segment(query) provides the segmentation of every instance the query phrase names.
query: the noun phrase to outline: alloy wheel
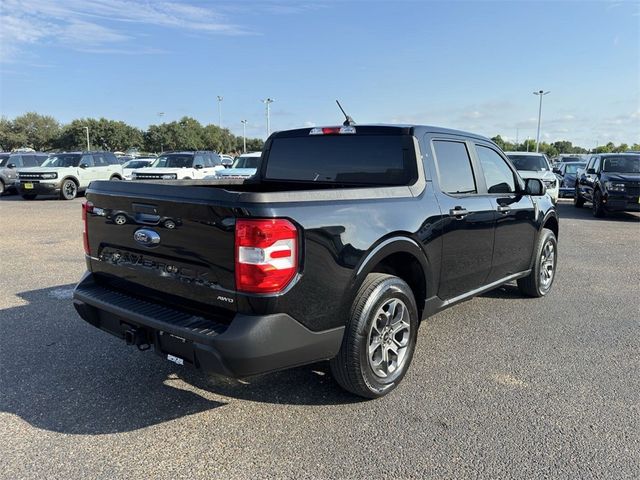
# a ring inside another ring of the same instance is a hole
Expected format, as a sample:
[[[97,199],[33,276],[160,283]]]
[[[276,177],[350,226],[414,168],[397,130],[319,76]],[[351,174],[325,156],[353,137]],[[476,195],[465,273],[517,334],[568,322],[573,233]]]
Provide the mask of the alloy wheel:
[[[385,378],[395,373],[403,367],[407,356],[410,335],[409,310],[403,301],[395,297],[386,301],[378,310],[371,324],[368,336],[368,359],[369,365],[376,376]]]
[[[555,244],[550,240],[548,240],[543,247],[540,260],[540,288],[544,293],[549,289],[553,280],[555,272]]]

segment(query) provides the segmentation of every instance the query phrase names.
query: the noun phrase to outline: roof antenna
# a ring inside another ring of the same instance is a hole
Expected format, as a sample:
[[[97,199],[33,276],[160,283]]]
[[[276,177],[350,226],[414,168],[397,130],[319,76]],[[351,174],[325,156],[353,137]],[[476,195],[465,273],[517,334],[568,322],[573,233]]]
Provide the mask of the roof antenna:
[[[338,106],[344,115],[345,116],[345,120],[343,123],[344,126],[351,126],[355,125],[355,122],[345,111],[338,100],[336,98],[336,102]]]

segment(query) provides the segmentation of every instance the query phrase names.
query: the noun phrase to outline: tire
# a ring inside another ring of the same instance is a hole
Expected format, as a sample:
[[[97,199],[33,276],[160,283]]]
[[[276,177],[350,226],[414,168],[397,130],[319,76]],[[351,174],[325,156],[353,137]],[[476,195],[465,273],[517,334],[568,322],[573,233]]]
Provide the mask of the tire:
[[[338,384],[347,391],[362,397],[371,399],[382,397],[394,389],[401,381],[409,367],[415,348],[419,324],[418,313],[414,296],[409,286],[400,278],[388,274],[373,273],[368,275],[359,290],[353,303],[340,350],[337,356],[330,361],[331,371]],[[378,344],[370,353],[370,346]]]
[[[67,179],[63,181],[60,192],[60,198],[64,200],[71,200],[77,197],[78,193],[78,187],[76,183],[71,179]]]
[[[5,192],[5,187],[4,182],[0,180],[0,196],[2,196]]]
[[[38,196],[35,194],[21,194],[22,198],[26,200],[33,200]]]
[[[582,208],[584,205],[585,200],[582,198],[579,192],[579,188],[576,184],[576,189],[573,201],[574,206],[577,208]]]
[[[598,218],[602,218],[606,216],[606,212],[602,200],[602,195],[600,190],[595,190],[592,205],[592,210],[593,216]]]
[[[557,240],[554,233],[550,229],[544,228],[541,232],[534,252],[535,256],[534,263],[531,273],[526,277],[517,280],[517,284],[521,293],[530,297],[543,297],[549,292],[551,288],[556,275],[557,263]],[[548,258],[552,255],[551,259]]]

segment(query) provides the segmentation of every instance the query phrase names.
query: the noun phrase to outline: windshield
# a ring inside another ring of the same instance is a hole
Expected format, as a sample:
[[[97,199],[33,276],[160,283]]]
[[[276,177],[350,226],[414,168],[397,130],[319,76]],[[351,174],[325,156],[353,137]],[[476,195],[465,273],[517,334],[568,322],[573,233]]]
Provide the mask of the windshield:
[[[164,155],[159,157],[151,166],[157,168],[187,168],[192,167],[194,156],[187,154],[170,154],[168,155]]]
[[[545,171],[549,170],[548,165],[544,156],[540,155],[532,156],[534,155],[509,155],[509,157],[516,169],[522,171]]]
[[[633,173],[640,173],[640,155],[628,155],[630,156],[606,157],[603,164],[603,171],[608,172]]]
[[[260,157],[247,157],[239,156],[235,161],[232,166],[232,168],[253,168],[257,169],[260,161]]]
[[[580,169],[584,168],[586,164],[584,163],[577,163],[575,164],[569,164],[567,165],[565,170],[565,174],[576,174],[578,169]]]
[[[123,165],[123,168],[135,169],[139,168],[143,168],[149,166],[151,162],[148,160],[130,160]]]
[[[327,135],[296,137],[277,137],[273,139],[268,157],[265,178],[274,180],[372,185],[410,185],[417,179],[417,170],[413,140],[410,135],[363,135]]]
[[[61,155],[51,156],[41,164],[42,167],[77,167],[82,156],[73,154],[71,155]]]

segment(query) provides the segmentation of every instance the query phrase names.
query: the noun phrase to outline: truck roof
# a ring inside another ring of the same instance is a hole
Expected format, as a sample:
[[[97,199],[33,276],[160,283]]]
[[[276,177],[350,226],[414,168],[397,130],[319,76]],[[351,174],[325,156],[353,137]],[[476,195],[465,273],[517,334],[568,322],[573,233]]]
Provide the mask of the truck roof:
[[[430,133],[454,135],[460,135],[483,140],[493,143],[489,138],[474,133],[458,130],[441,127],[427,125],[413,124],[357,124],[352,126],[356,129],[356,132],[364,130],[364,133],[374,134],[399,133],[395,130],[406,130],[402,133],[410,134],[418,133]],[[272,137],[287,136],[297,136],[308,135],[311,129],[316,128],[333,128],[340,127],[340,125],[325,125],[327,126],[307,127],[298,129],[284,130],[274,133]]]

